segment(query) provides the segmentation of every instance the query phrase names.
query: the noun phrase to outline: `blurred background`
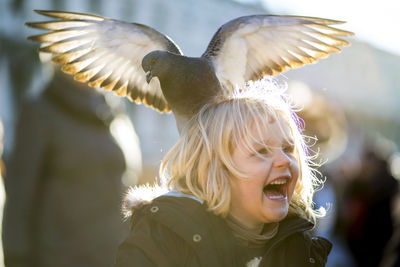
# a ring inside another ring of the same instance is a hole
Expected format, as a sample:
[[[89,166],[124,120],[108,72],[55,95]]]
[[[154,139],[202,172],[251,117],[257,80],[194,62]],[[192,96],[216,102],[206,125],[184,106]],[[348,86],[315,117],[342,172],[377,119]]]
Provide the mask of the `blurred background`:
[[[348,38],[352,46],[344,48],[342,53],[332,55],[316,64],[303,67],[280,75],[277,79],[287,83],[293,99],[302,110],[299,115],[305,119],[307,135],[318,139],[310,138],[310,146],[321,155],[317,161],[325,164],[319,170],[326,181],[325,186],[316,194],[315,203],[328,209],[328,215],[321,220],[316,230],[335,244],[327,266],[392,266],[398,260],[400,203],[398,199],[400,172],[400,78],[400,39],[398,33],[398,8],[395,1],[383,0],[378,2],[337,0],[333,2],[310,0],[299,1],[289,0],[169,0],[0,0],[0,118],[3,124],[0,133],[4,133],[4,149],[0,142],[0,151],[6,167],[2,175],[7,176],[7,166],[15,147],[15,130],[24,101],[37,97],[54,77],[55,70],[50,64],[41,62],[37,52],[38,45],[26,40],[27,35],[42,33],[24,26],[26,21],[42,21],[47,19],[35,13],[32,9],[49,9],[91,13],[116,19],[146,24],[171,37],[188,56],[198,56],[202,54],[215,31],[224,23],[236,17],[253,14],[286,14],[321,17],[346,21],[342,28],[356,33],[355,37]],[[116,120],[109,125],[110,131],[124,154],[125,171],[121,178],[123,185],[128,186],[155,181],[161,159],[179,137],[172,114],[160,114],[152,110],[101,91]],[[6,196],[1,187],[2,204]]]

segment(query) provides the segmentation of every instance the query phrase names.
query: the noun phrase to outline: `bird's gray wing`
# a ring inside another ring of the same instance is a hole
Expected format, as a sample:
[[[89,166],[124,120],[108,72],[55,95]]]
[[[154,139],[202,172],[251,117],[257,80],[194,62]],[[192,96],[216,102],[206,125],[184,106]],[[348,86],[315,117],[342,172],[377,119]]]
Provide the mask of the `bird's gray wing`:
[[[297,68],[305,64],[309,64],[327,56],[331,53],[340,51],[339,47],[350,45],[347,41],[337,38],[354,34],[328,25],[344,23],[340,21],[318,18],[294,16],[255,15],[237,18],[225,24],[216,32],[203,56],[213,62],[218,79],[225,88],[231,89],[237,86],[243,86],[248,80],[256,80],[266,75],[275,75],[290,69]]]
[[[141,66],[142,58],[148,53],[155,50],[166,50],[178,54],[182,54],[180,50],[168,37],[145,25],[125,22],[87,14],[56,11],[37,11],[37,13],[57,19],[52,21],[26,23],[31,27],[49,30],[51,31],[46,33],[28,37],[28,39],[48,44],[39,50],[56,55],[51,59],[54,63],[63,65],[62,70],[67,73],[72,74],[76,80],[87,83],[93,87],[100,87],[112,91],[121,96],[125,96],[138,103],[143,103],[160,111],[171,111],[162,93],[158,79],[153,79],[151,83],[147,85],[145,74]]]

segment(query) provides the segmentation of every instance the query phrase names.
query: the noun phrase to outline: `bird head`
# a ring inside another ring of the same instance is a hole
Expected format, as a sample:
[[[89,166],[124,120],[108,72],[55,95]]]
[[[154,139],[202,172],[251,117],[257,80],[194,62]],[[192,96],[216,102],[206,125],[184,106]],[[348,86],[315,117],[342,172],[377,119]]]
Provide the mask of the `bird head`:
[[[165,51],[156,50],[149,53],[143,58],[142,63],[142,67],[144,71],[146,74],[146,79],[147,83],[150,83],[151,79],[158,74],[160,59]]]

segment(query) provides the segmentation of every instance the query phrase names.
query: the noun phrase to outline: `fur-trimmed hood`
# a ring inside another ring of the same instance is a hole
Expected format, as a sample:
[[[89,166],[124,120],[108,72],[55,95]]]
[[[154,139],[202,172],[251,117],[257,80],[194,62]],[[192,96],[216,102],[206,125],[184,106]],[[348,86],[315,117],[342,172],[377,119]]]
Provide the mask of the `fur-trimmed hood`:
[[[168,188],[158,185],[151,185],[148,184],[144,185],[131,187],[127,192],[124,198],[122,209],[125,218],[131,217],[134,211],[138,209],[144,205],[149,204],[155,199],[161,196],[179,197],[183,197],[193,199],[203,205],[203,200],[200,199],[192,195],[185,194],[179,191],[175,190],[169,190]]]
[[[153,185],[145,184],[147,185],[142,185],[129,188],[124,197],[122,205],[122,211],[126,219],[132,216],[133,212],[144,205],[151,203],[154,199],[160,196],[169,192],[168,188],[157,185]]]

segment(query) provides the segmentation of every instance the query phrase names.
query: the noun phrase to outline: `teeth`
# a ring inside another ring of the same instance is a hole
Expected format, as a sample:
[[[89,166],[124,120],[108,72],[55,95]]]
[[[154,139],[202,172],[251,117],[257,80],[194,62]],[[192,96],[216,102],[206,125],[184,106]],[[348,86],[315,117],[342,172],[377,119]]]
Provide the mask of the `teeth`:
[[[270,199],[280,199],[284,197],[284,195],[280,194],[278,195],[271,195],[267,197]]]
[[[286,183],[287,181],[287,179],[285,178],[279,178],[281,179],[277,179],[271,182],[270,185],[281,185]]]

